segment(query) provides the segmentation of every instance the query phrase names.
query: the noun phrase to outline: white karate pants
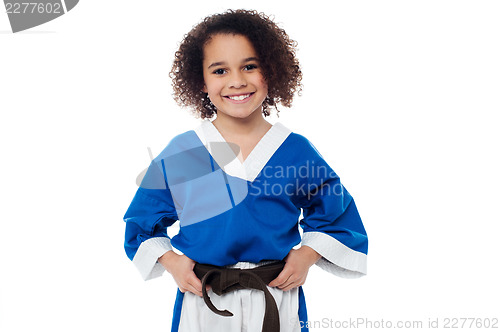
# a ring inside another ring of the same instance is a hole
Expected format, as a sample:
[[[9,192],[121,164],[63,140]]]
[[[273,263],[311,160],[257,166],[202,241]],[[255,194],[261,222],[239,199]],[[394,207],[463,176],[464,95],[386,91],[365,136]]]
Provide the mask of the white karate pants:
[[[264,294],[261,290],[247,289],[238,290],[219,296],[214,293],[209,289],[208,294],[213,304],[220,310],[228,310],[234,314],[230,317],[220,316],[209,309],[202,298],[190,292],[184,294],[178,332],[261,332],[265,310],[265,301]],[[268,289],[275,299],[279,312],[280,320],[280,332],[300,332],[300,324],[298,315],[299,299],[299,289],[297,288],[285,292],[277,288],[268,287]],[[252,268],[259,265],[246,262],[240,262],[230,267],[243,268]]]

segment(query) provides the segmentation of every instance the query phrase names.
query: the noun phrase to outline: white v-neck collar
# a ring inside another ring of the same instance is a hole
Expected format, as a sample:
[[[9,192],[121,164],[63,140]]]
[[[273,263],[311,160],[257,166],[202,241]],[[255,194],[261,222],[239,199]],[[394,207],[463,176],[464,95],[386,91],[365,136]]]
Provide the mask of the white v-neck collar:
[[[262,170],[270,159],[285,140],[291,132],[291,131],[282,124],[277,122],[272,126],[260,140],[247,157],[242,163],[218,130],[210,120],[206,119],[194,130],[198,137],[205,146],[212,157],[223,170],[230,175],[252,182]],[[228,155],[231,161],[226,166],[224,161],[228,161]],[[209,143],[227,143],[225,144],[217,144],[216,146]]]

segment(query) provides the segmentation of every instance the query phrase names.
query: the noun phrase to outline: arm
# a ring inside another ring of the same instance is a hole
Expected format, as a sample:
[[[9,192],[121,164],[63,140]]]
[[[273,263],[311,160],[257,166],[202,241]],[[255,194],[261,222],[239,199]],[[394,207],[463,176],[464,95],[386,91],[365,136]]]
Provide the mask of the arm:
[[[125,243],[124,245],[127,255],[138,269],[144,280],[147,280],[161,276],[164,271],[163,266],[157,262],[158,258],[167,252],[172,250],[170,239],[167,234],[167,228],[170,226],[178,219],[173,201],[167,184],[157,163],[153,161],[150,166],[127,211],[124,217],[126,223],[125,234]]]
[[[342,184],[338,176],[322,157],[313,145],[308,140],[302,158],[302,159],[315,167],[313,172],[308,176],[301,179],[308,189],[305,195],[298,198],[298,207],[302,208],[303,218],[299,222],[303,230],[302,245],[313,249],[322,256],[315,264],[327,271],[338,276],[346,278],[356,278],[366,274],[367,268],[368,237],[354,201],[352,197]]]
[[[368,241],[366,233],[353,199],[340,182],[339,177],[330,167],[311,143],[304,139],[305,144],[300,150],[303,154],[299,157],[303,164],[299,168],[305,165],[315,165],[315,168],[309,177],[302,177],[296,180],[304,187],[308,189],[306,193],[297,197],[297,207],[303,210],[303,219],[299,221],[303,231],[301,247],[297,250],[292,249],[285,258],[286,264],[279,276],[268,285],[272,287],[277,287],[285,291],[300,286],[305,282],[309,268],[315,264],[327,271],[340,277],[351,278],[359,277],[366,274],[366,262]]]
[[[304,218],[299,222],[303,229],[302,246],[310,247],[320,254],[321,258],[315,264],[329,272],[343,278],[356,278],[365,275],[367,270],[367,254],[368,242],[367,235],[362,223],[354,201],[338,179],[333,179],[328,183],[335,183],[338,191],[337,193],[330,193],[325,196],[319,195],[311,200],[311,204],[303,210]]]

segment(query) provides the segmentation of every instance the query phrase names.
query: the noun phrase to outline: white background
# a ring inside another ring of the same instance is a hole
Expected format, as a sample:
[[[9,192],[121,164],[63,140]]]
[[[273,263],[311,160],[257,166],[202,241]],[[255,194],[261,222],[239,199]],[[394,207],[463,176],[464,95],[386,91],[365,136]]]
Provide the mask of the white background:
[[[6,13],[0,13],[0,110],[1,174],[0,189],[0,331],[169,331],[176,287],[169,274],[144,283],[123,250],[124,227],[123,216],[137,188],[134,179],[149,163],[148,146],[156,156],[173,136],[196,127],[199,121],[173,102],[168,74],[181,37],[205,16],[232,8],[257,9],[275,17],[275,21],[299,44],[298,55],[304,74],[304,90],[291,109],[281,108],[280,118],[270,117],[310,139],[335,170],[356,201],[370,239],[368,276],[355,280],[343,280],[313,266],[304,287],[310,320],[332,319],[338,321],[361,318],[377,321],[422,320],[425,328],[428,319],[462,317],[499,318],[498,254],[500,165],[498,155],[500,97],[500,4],[496,1],[238,1],[190,2],[109,0],[105,1],[82,1],[65,16],[25,32],[12,34]],[[331,326],[310,329],[314,331],[334,330]]]

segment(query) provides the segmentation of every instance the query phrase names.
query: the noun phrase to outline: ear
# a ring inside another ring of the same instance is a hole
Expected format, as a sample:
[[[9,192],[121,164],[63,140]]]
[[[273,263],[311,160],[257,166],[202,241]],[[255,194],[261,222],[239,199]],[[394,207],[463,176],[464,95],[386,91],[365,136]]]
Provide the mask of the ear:
[[[208,93],[208,90],[205,84],[204,83],[202,90],[202,92],[207,93]]]

